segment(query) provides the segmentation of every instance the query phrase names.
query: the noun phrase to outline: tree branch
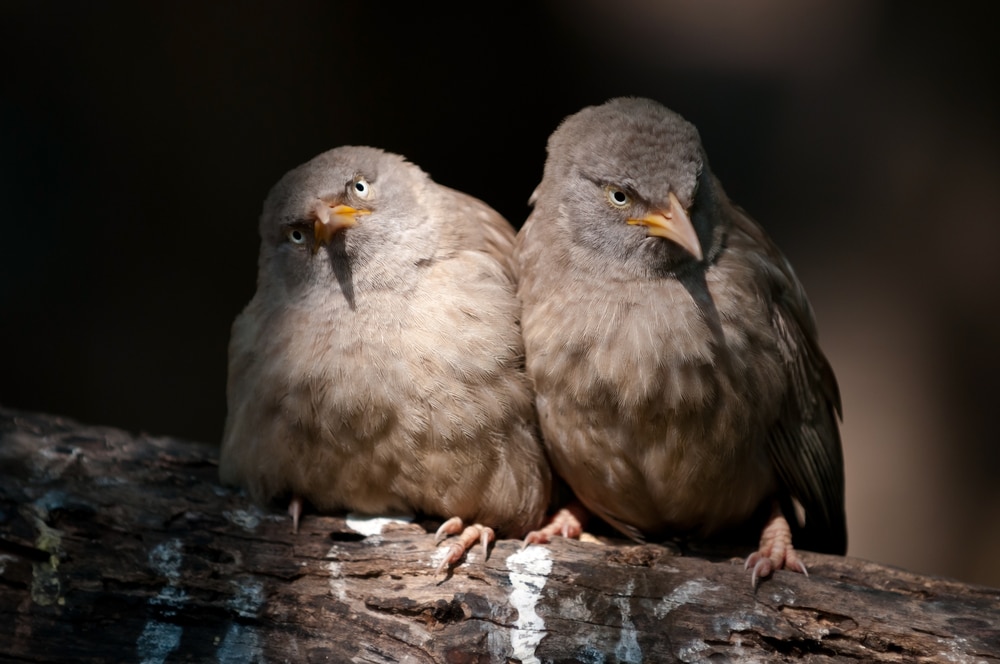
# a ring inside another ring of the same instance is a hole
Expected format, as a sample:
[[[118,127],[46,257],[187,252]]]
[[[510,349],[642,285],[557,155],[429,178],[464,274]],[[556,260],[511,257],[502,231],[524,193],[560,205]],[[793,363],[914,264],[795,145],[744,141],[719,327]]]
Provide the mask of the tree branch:
[[[420,524],[390,524],[339,517],[307,515],[297,536],[283,512],[255,509],[241,493],[217,485],[216,446],[127,434],[117,429],[86,426],[61,418],[0,409],[0,660],[56,662],[142,661],[523,662],[757,661],[1000,662],[1000,591],[916,574],[856,559],[804,553],[811,577],[781,571],[754,590],[740,564],[674,556],[662,545],[604,545],[567,541],[521,550],[518,542],[500,541],[485,560],[477,546],[447,577],[433,573],[440,555]]]

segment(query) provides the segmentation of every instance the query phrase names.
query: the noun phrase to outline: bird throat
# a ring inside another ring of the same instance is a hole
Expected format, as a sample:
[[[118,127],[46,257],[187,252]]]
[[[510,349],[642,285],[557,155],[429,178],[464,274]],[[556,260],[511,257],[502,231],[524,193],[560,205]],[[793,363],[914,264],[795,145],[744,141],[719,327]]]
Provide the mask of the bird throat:
[[[327,256],[330,262],[331,270],[348,305],[353,312],[356,308],[354,278],[351,258],[347,252],[344,233],[339,233],[332,238],[326,249]]]
[[[683,270],[673,275],[690,295],[696,306],[700,315],[709,329],[712,338],[713,354],[722,369],[727,372],[731,367],[731,361],[721,322],[721,318],[706,281],[706,273],[704,268]]]

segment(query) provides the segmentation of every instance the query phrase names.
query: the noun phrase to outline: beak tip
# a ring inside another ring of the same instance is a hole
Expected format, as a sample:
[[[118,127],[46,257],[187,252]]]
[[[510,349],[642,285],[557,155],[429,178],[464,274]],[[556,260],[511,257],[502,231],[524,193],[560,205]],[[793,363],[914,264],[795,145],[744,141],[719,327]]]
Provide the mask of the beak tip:
[[[331,224],[327,221],[317,219],[314,224],[314,238],[313,253],[315,254],[321,245],[326,245],[331,238],[334,231]]]
[[[646,226],[648,235],[662,238],[682,248],[699,262],[704,258],[700,241],[686,212],[676,203],[676,199],[671,195],[673,204],[669,212],[654,212],[640,219],[630,219],[628,223]]]

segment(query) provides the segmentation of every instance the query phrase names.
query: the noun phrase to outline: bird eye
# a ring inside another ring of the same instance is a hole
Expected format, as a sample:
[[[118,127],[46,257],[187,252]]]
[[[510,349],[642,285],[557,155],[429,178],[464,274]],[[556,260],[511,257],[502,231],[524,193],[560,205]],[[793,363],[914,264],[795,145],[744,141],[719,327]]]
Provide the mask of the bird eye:
[[[616,207],[623,208],[630,204],[631,200],[628,194],[624,191],[616,187],[611,186],[607,188],[607,197],[609,202]]]
[[[363,178],[357,178],[353,184],[353,190],[358,197],[362,199],[367,199],[371,192],[370,184]]]
[[[287,231],[286,235],[289,241],[295,244],[300,245],[305,243],[307,238],[305,233],[301,229],[297,228],[292,228]]]

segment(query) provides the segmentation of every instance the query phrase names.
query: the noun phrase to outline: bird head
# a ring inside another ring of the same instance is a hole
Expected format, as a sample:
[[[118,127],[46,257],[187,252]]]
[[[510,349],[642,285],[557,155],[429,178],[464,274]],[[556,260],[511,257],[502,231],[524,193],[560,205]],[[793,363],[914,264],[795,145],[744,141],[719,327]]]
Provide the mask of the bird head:
[[[327,151],[287,173],[273,188],[265,202],[260,227],[262,242],[261,263],[277,263],[266,275],[276,272],[289,278],[311,274],[313,279],[324,280],[334,271],[369,266],[386,274],[412,263],[432,251],[435,231],[428,227],[430,215],[426,213],[428,178],[423,171],[400,156],[370,147],[346,146]]]
[[[536,205],[555,205],[561,228],[571,241],[599,255],[615,255],[631,273],[645,274],[673,270],[703,261],[713,234],[709,218],[702,209],[709,203],[705,195],[714,186],[696,128],[679,115],[648,99],[618,98],[599,106],[589,107],[567,118],[550,138],[545,173],[534,198]]]

